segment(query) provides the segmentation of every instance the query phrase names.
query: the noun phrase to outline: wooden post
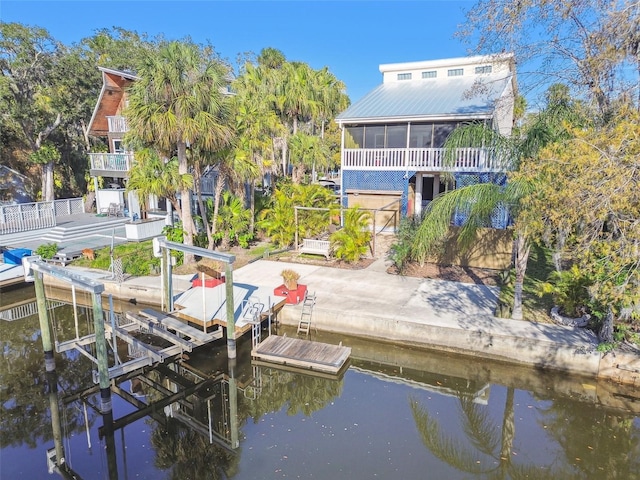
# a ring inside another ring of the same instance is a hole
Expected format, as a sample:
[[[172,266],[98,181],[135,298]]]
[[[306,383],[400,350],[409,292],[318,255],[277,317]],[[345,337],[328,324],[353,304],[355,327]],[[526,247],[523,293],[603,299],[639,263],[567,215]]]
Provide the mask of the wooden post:
[[[228,383],[229,391],[229,422],[231,438],[231,448],[235,449],[239,447],[239,433],[238,414],[237,383],[235,377],[235,358],[228,358],[229,370],[229,379]]]
[[[36,295],[40,326],[45,362],[45,368],[46,372],[51,372],[55,371],[55,363],[51,333],[48,317],[48,311],[46,303],[46,298],[42,273],[38,271],[34,271],[34,284]]]
[[[236,359],[235,319],[233,285],[233,268],[232,263],[226,263],[225,270],[226,307],[227,321],[227,337],[228,359]]]
[[[108,366],[107,344],[106,340],[103,313],[101,295],[97,293],[93,293],[92,298],[94,321],[94,326],[96,346],[96,353],[99,377],[99,383],[101,394],[101,406],[100,404],[101,413],[105,414],[112,411],[111,393]]]
[[[60,417],[58,393],[57,376],[56,372],[46,372],[46,380],[49,396],[51,420],[54,444],[56,455],[55,463],[59,468],[65,464],[65,460],[63,444],[63,438]]]

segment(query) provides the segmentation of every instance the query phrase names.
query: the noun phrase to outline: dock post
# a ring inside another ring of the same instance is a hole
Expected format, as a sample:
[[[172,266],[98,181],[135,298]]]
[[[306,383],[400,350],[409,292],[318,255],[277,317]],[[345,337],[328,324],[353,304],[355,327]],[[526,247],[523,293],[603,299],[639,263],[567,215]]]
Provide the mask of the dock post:
[[[65,464],[65,457],[63,443],[63,438],[60,417],[58,393],[58,377],[56,371],[46,372],[46,382],[48,391],[50,406],[50,411],[54,444],[56,456],[55,464],[58,468]]]
[[[48,316],[48,311],[46,303],[46,296],[44,286],[43,274],[37,270],[33,272],[36,295],[41,334],[41,338],[43,346],[45,362],[45,368],[46,372],[51,372],[55,371],[55,363],[51,333]]]
[[[103,413],[103,426],[105,438],[107,459],[107,464],[108,478],[111,480],[118,480],[118,472],[116,448],[113,424],[113,412],[109,411],[108,413]]]
[[[98,293],[93,293],[92,298],[97,359],[99,378],[99,383],[101,395],[101,413],[105,414],[112,411],[111,393],[108,366],[107,344],[104,323],[101,295]]]
[[[225,277],[226,299],[227,332],[227,339],[228,359],[236,359],[236,348],[235,325],[234,297],[233,290],[233,266],[231,262],[227,262],[225,268]]]
[[[228,358],[229,378],[228,384],[229,388],[229,405],[230,409],[229,414],[229,419],[231,439],[231,448],[235,449],[239,447],[239,437],[238,412],[237,385],[235,375],[235,368],[236,362],[235,358]]]
[[[165,312],[171,312],[173,308],[172,297],[172,292],[171,277],[172,273],[171,264],[171,256],[170,251],[167,247],[162,247],[162,256],[161,260],[162,264],[162,287],[164,299]]]

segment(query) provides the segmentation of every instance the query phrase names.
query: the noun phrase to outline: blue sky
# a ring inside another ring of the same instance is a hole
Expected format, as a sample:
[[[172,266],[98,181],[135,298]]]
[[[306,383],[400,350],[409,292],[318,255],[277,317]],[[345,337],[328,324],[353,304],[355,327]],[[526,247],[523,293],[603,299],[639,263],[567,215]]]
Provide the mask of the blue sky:
[[[151,35],[162,34],[169,39],[179,39],[188,35],[198,42],[211,41],[220,55],[234,62],[237,54],[250,51],[257,54],[262,48],[271,47],[281,50],[288,60],[302,61],[317,69],[327,66],[345,85],[353,103],[381,82],[378,64],[426,60],[468,55],[468,47],[453,37],[459,25],[464,22],[464,11],[471,8],[474,2],[470,0],[415,0],[411,1],[375,0],[342,1],[338,0],[256,1],[241,0],[161,1],[135,1],[113,0],[108,2],[87,0],[62,1],[0,0],[0,19],[5,22],[16,22],[46,28],[53,37],[67,45],[92,35],[98,29],[116,26]]]

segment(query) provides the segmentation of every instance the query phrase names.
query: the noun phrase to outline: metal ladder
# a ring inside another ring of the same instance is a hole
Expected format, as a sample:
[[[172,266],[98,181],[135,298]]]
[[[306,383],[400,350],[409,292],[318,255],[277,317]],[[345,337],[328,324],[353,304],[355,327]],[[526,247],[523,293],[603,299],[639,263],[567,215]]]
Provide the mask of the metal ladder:
[[[244,309],[243,318],[248,319],[252,326],[252,346],[255,347],[261,342],[261,315],[264,309],[265,305],[254,297],[249,297],[247,304],[248,306]]]
[[[298,326],[297,333],[302,334],[308,335],[311,325],[311,321],[313,309],[316,301],[316,297],[315,292],[311,294],[307,291],[303,302],[301,316]]]

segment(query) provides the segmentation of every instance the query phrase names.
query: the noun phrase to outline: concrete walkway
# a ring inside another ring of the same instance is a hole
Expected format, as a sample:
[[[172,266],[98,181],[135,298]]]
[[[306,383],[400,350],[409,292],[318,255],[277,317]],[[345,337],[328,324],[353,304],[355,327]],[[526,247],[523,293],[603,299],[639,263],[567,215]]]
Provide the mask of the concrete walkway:
[[[575,371],[589,375],[597,374],[600,357],[595,339],[582,329],[496,318],[493,314],[496,308],[499,288],[454,282],[390,275],[380,268],[379,260],[365,270],[349,270],[307,265],[294,265],[264,260],[243,267],[234,273],[234,281],[249,282],[263,286],[280,284],[282,280],[279,274],[283,268],[292,268],[302,275],[298,283],[306,285],[309,292],[316,294],[317,300],[313,312],[312,327],[329,331],[457,352],[478,354],[493,359]],[[286,306],[279,319],[286,324],[297,325],[301,312],[301,306]]]

